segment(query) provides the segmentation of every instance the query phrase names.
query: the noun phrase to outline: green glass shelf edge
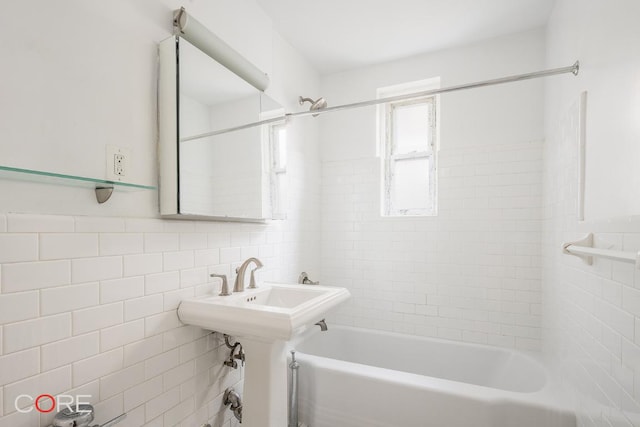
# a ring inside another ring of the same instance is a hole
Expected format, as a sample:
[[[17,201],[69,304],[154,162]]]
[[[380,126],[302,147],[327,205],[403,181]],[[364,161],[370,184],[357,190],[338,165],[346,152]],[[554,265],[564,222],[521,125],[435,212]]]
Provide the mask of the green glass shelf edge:
[[[0,166],[0,178],[31,181],[47,183],[59,183],[63,185],[70,185],[90,187],[109,186],[127,191],[146,190],[156,190],[157,187],[117,181],[106,180],[77,176],[41,171],[4,166]]]

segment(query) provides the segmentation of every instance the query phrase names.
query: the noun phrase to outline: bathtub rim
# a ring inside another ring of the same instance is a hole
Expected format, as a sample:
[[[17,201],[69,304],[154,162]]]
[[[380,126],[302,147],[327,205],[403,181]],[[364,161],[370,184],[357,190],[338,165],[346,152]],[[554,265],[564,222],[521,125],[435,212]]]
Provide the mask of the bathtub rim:
[[[401,333],[356,327],[352,326],[330,324],[328,332],[323,332],[316,328],[304,332],[290,342],[291,349],[296,351],[296,358],[301,365],[300,369],[304,369],[304,364],[310,364],[320,368],[335,370],[346,375],[354,375],[372,377],[381,381],[397,384],[405,384],[411,387],[435,389],[449,395],[461,395],[466,398],[485,401],[496,405],[512,403],[538,407],[542,407],[564,413],[574,413],[569,397],[561,383],[551,376],[549,369],[543,361],[541,354],[517,349],[493,346],[485,344],[464,342],[440,338],[420,336]],[[505,390],[483,385],[479,385],[374,366],[311,354],[295,349],[299,344],[319,333],[331,332],[331,328],[341,329],[353,332],[363,332],[381,336],[392,336],[421,341],[430,341],[457,346],[482,348],[517,354],[540,367],[545,377],[544,385],[538,390],[528,392]]]

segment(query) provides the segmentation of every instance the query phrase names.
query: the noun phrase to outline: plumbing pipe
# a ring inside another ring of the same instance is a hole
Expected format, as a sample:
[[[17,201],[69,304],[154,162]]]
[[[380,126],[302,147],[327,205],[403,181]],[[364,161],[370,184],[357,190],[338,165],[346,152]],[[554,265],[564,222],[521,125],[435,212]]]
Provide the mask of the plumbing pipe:
[[[298,383],[298,369],[300,365],[295,359],[295,350],[291,350],[291,356],[292,360],[288,367],[291,369],[291,383],[289,401],[289,418],[288,427],[298,427],[298,391],[297,387]]]
[[[234,415],[239,422],[242,423],[242,402],[241,397],[232,387],[225,390],[223,397],[223,403],[225,406],[230,405],[230,409],[234,414]]]

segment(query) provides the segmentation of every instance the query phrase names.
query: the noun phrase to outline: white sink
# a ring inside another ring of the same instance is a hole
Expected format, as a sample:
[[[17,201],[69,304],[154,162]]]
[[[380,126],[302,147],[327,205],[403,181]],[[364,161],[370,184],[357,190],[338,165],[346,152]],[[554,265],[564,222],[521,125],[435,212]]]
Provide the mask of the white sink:
[[[183,323],[193,325],[234,336],[239,339],[245,352],[246,362],[243,390],[243,418],[242,425],[246,427],[282,427],[287,425],[287,362],[288,340],[323,318],[329,310],[349,298],[350,292],[344,288],[313,285],[289,285],[270,283],[263,283],[256,289],[250,289],[227,296],[208,296],[183,300],[178,309],[178,316]]]
[[[290,285],[270,283],[264,283],[258,288],[226,296],[209,296],[183,300],[178,309],[178,316],[183,323],[192,325],[238,337],[243,337],[266,341],[282,340],[286,341],[323,318],[328,311],[350,297],[349,291],[345,288],[309,285]]]

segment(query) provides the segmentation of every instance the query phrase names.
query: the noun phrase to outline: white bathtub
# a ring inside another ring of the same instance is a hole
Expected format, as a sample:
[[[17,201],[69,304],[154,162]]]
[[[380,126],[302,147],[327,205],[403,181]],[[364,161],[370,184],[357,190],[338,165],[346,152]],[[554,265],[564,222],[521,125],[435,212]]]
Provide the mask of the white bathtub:
[[[574,415],[563,408],[557,388],[551,383],[545,370],[534,358],[518,352],[486,346],[330,325],[328,332],[313,331],[294,344],[299,364],[299,407],[300,421],[311,427],[472,427],[574,427],[576,423]]]

